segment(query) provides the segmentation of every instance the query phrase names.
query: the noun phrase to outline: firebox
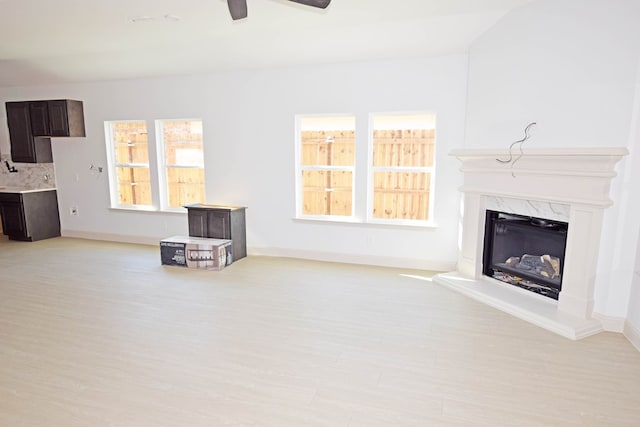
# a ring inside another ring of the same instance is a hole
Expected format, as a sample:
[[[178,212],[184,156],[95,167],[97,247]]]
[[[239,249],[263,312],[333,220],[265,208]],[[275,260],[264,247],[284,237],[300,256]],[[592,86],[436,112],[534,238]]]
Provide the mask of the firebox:
[[[483,274],[501,281],[536,293],[557,300],[562,287],[562,276],[567,238],[568,223],[564,222],[487,210],[486,215],[483,260]]]

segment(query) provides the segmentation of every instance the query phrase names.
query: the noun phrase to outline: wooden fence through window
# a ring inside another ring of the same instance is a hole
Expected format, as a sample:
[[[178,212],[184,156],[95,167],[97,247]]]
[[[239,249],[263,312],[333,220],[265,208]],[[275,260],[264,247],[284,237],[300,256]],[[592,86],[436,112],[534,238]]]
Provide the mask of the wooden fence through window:
[[[408,130],[374,130],[373,175],[373,218],[425,220],[429,217],[429,205],[431,172],[419,169],[433,167],[435,133],[434,129],[412,129]],[[355,131],[302,131],[301,136],[302,147],[301,154],[301,165],[309,167],[302,171],[303,211],[304,215],[337,215],[348,216],[352,215],[353,185],[353,169],[355,165]]]

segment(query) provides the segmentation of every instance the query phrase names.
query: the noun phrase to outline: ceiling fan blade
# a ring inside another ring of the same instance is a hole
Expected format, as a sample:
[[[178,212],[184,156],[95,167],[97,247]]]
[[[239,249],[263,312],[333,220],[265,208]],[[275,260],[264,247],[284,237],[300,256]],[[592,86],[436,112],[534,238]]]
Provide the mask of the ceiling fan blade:
[[[310,6],[318,8],[324,9],[330,4],[331,0],[290,0],[290,1],[304,5]]]
[[[246,0],[227,0],[229,11],[233,20],[237,20],[242,19],[247,17],[247,5]]]

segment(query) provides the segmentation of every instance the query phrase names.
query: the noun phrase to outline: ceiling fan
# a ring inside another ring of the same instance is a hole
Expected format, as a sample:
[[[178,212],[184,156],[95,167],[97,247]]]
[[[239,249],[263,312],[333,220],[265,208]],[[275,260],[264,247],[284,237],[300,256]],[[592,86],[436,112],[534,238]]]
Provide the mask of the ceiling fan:
[[[247,17],[247,4],[246,0],[227,0],[228,7],[233,20],[237,20],[242,19]],[[288,0],[293,2],[308,6],[324,9],[330,4],[331,0]]]

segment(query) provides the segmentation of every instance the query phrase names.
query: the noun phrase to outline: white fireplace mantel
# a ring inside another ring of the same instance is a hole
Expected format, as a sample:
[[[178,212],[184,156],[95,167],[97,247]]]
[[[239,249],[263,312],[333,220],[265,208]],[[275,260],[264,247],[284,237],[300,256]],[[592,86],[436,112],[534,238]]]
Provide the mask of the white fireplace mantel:
[[[592,318],[595,280],[603,215],[604,210],[612,204],[609,194],[611,181],[616,175],[614,168],[618,161],[628,153],[627,148],[569,148],[523,149],[523,153],[516,147],[513,151],[510,163],[501,163],[496,159],[507,160],[511,157],[508,150],[491,149],[481,150],[455,150],[450,153],[461,161],[464,178],[461,190],[464,194],[461,247],[456,271],[435,276],[436,281],[490,305],[542,327],[572,339],[582,338],[602,330],[600,322]],[[562,219],[569,223],[562,287],[558,301],[553,300],[498,281],[482,274],[482,260],[485,213],[497,203],[502,210],[510,213],[549,218],[550,216],[532,215],[532,212],[547,212],[566,217]]]

